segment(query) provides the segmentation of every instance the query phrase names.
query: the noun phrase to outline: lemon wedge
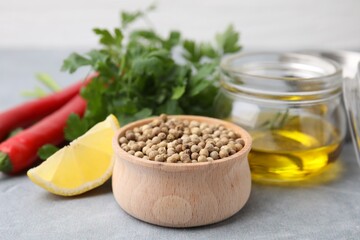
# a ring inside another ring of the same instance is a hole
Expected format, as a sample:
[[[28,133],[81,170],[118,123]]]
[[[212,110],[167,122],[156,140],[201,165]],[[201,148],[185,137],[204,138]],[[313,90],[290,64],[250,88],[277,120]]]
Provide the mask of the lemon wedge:
[[[90,129],[86,133],[58,151],[37,167],[30,169],[27,174],[31,181],[52,193],[64,196],[72,196],[80,194],[95,188],[101,185],[111,177],[114,162],[113,157],[112,140],[119,125],[118,121],[115,116],[109,115],[104,121],[100,122]]]

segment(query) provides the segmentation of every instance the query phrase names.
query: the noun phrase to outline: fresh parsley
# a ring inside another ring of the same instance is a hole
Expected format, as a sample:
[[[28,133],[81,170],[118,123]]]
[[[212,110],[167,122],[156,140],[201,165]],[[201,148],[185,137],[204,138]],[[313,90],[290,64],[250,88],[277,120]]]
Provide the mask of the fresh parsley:
[[[160,36],[152,28],[129,31],[129,25],[141,18],[147,20],[147,13],[155,8],[151,6],[146,11],[122,12],[120,17],[121,21],[120,27],[111,30],[95,28],[94,33],[99,36],[99,41],[101,48],[93,50],[83,55],[74,53],[64,60],[62,69],[71,73],[84,66],[89,67],[98,74],[83,90],[81,94],[87,102],[87,109],[83,119],[73,115],[69,117],[65,131],[66,140],[72,140],[80,136],[96,123],[102,120],[111,113],[116,115],[122,125],[143,118],[163,113],[172,114],[188,114],[214,116],[213,102],[218,90],[217,80],[219,76],[218,66],[222,55],[239,51],[241,47],[239,43],[239,34],[235,31],[233,26],[229,26],[224,32],[216,35],[215,42],[198,43],[191,40],[184,39],[178,31],[171,31],[167,37]]]

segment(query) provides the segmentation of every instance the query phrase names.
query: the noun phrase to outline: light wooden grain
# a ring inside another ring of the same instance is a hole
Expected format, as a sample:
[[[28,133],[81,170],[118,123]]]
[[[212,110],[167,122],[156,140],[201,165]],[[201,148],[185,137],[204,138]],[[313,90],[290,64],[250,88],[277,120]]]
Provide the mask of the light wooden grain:
[[[251,176],[247,157],[251,147],[251,137],[246,131],[234,124],[211,118],[188,116],[176,116],[183,119],[195,120],[212,124],[222,123],[225,127],[239,133],[245,141],[245,145],[243,149],[232,156],[212,162],[198,163],[165,163],[146,160],[134,157],[123,150],[119,147],[118,140],[129,129],[148,123],[151,119],[142,120],[121,128],[114,139],[113,144],[115,152],[115,163],[112,181],[114,197],[124,211],[138,219],[157,225],[172,227],[191,227],[209,224],[224,220],[238,212],[245,204],[249,198],[251,187]]]

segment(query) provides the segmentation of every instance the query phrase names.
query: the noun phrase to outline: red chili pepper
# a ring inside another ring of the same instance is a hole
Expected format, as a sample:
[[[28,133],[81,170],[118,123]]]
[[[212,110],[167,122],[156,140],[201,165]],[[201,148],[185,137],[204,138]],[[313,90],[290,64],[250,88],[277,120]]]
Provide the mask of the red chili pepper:
[[[37,158],[37,152],[39,148],[46,144],[52,144],[57,145],[64,141],[64,130],[68,117],[72,112],[81,116],[84,114],[86,107],[86,101],[78,95],[72,99],[62,107],[53,113],[39,121],[39,122],[10,138],[0,144],[0,171],[13,174],[29,168],[33,165]]]
[[[34,123],[53,112],[61,107],[65,104],[76,95],[78,94],[82,86],[86,85],[95,75],[91,75],[85,80],[68,87],[61,91],[42,98],[25,103],[1,113],[0,114],[0,140],[2,140],[13,130],[20,127],[26,127]]]

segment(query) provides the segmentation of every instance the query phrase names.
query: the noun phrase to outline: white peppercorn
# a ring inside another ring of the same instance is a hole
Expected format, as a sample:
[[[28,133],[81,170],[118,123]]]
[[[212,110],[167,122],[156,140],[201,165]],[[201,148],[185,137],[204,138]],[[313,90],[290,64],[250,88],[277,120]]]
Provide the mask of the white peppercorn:
[[[199,122],[193,120],[189,123],[189,127],[191,128],[195,127],[199,127],[200,123],[199,125]]]
[[[159,126],[160,125],[162,121],[159,119],[154,119],[150,124],[150,126],[155,127]]]
[[[145,151],[145,154],[149,156],[151,151],[153,151],[153,149],[149,148]]]
[[[141,125],[141,130],[144,134],[145,130],[151,129],[151,126],[147,124],[146,124],[142,126]]]
[[[168,133],[173,135],[176,136],[177,134],[177,130],[172,128],[170,128]]]
[[[229,141],[227,137],[221,137],[220,140],[223,145],[229,144],[228,143]]]
[[[238,143],[235,143],[235,147],[236,151],[240,151],[243,147],[243,145]]]
[[[206,144],[204,143],[206,142],[202,141],[198,143],[198,145],[200,148],[204,148]]]
[[[130,150],[130,147],[126,145],[127,146],[122,147],[123,150],[127,152],[131,151]]]
[[[187,143],[182,144],[182,151],[189,149],[191,149],[191,148],[194,144],[191,142]]]
[[[207,161],[207,157],[202,155],[200,155],[197,160],[199,162],[206,162]]]
[[[232,149],[230,149],[230,151],[229,155],[232,155],[236,153],[236,150]]]
[[[178,153],[182,151],[183,149],[183,145],[179,144],[175,146],[175,151]]]
[[[167,142],[166,141],[162,141],[157,145],[160,147],[167,147]]]
[[[201,131],[200,128],[196,127],[194,127],[190,129],[191,133],[194,134],[201,136],[199,135],[201,135]]]
[[[209,134],[203,134],[202,137],[202,139],[206,141],[207,139],[211,138],[211,135]]]
[[[210,157],[215,160],[219,159],[219,153],[217,151],[213,151],[210,153]]]
[[[122,143],[120,146],[123,148],[125,146],[127,146],[127,143]]]
[[[119,139],[119,143],[123,144],[124,143],[128,143],[128,141],[126,137],[122,137]]]
[[[192,153],[190,149],[187,149],[183,150],[183,153],[186,154],[191,155],[191,153]]]
[[[153,145],[149,148],[152,150],[156,150],[160,147],[159,146],[154,144],[155,145]]]
[[[187,143],[191,142],[191,140],[189,136],[187,135],[183,135],[181,138],[183,142],[183,143]]]
[[[226,144],[224,147],[223,145],[220,149],[220,151],[225,151],[229,154],[230,153],[230,149]]]
[[[144,141],[140,141],[137,143],[141,149],[146,146],[146,143]]]
[[[184,128],[183,133],[183,134],[190,135],[191,133],[190,128]]]
[[[162,114],[159,116],[162,121],[165,122],[167,121],[167,115],[166,114]]]
[[[193,152],[191,155],[191,159],[193,160],[197,160],[199,156],[200,155],[196,152]]]
[[[125,134],[127,140],[135,140],[135,136],[134,132],[131,131],[127,131]]]
[[[208,124],[206,123],[200,123],[199,128],[202,130],[206,129],[208,126]]]
[[[144,146],[142,149],[142,151],[145,155],[146,153],[146,151],[150,148],[148,146]]]
[[[150,151],[148,155],[149,157],[149,159],[154,160],[157,155],[158,155],[158,151],[154,150],[152,151]]]
[[[169,128],[166,126],[162,126],[160,129],[160,131],[166,134],[168,134]]]
[[[136,152],[135,152],[134,156],[141,158],[145,155],[144,154],[142,152],[138,151]]]
[[[224,158],[229,156],[229,153],[228,152],[224,150],[220,150],[219,154],[220,158]]]
[[[149,129],[145,129],[143,132],[143,135],[149,137],[147,136],[152,136],[152,129],[151,128],[147,128]]]
[[[178,153],[176,153],[171,156],[173,157],[175,161],[179,161],[180,159],[180,157]]]
[[[167,148],[175,148],[176,144],[176,142],[171,142],[167,143]]]
[[[135,151],[135,152],[140,150],[142,148],[136,143],[135,143],[131,145],[130,148],[131,150]]]
[[[216,145],[216,143],[220,141],[220,138],[219,137],[215,137],[210,140],[213,140],[215,145]]]
[[[213,136],[215,137],[219,137],[221,133],[219,130],[217,130],[213,132]]]
[[[127,152],[137,157],[153,161],[177,163],[186,163],[209,162],[230,156],[241,150],[244,146],[245,142],[239,135],[231,130],[226,129],[223,125],[213,125],[196,121],[181,120],[173,118],[168,118],[165,114],[160,117],[145,125],[126,131],[124,136],[121,136],[118,141],[121,148]]]
[[[210,152],[214,151],[214,147],[213,144],[209,143],[208,142],[205,146],[205,149],[209,152]]]
[[[237,143],[241,144],[243,147],[245,144],[245,143],[244,139],[240,138],[238,138],[234,141]]]
[[[161,139],[158,137],[156,136],[152,138],[152,143],[157,144],[161,142]]]
[[[192,145],[190,149],[192,153],[197,152],[199,152],[201,148],[200,147],[196,145]]]
[[[213,132],[211,128],[206,128],[202,130],[202,133],[205,134],[212,134]]]
[[[160,132],[158,135],[158,136],[160,139],[161,140],[167,139],[165,138],[167,137],[166,134],[164,132]]]
[[[216,147],[221,148],[223,145],[223,143],[219,141],[217,142],[216,143]]]
[[[160,162],[164,162],[166,159],[166,157],[162,154],[158,155],[156,155],[154,159],[155,161]]]
[[[159,147],[158,150],[159,155],[160,154],[164,154],[168,152],[167,151],[165,147]]]
[[[138,132],[133,133],[135,134],[135,140],[138,141],[139,141],[139,137],[143,136]]]
[[[235,133],[231,131],[228,133],[228,137],[234,139],[237,137]]]
[[[167,157],[166,161],[170,163],[174,163],[178,161],[177,159],[176,161],[176,157],[175,159],[174,155]]]
[[[171,141],[175,139],[175,136],[174,135],[169,133],[170,134],[168,134],[166,139],[169,141]]]
[[[201,143],[199,142],[201,141],[199,137],[200,136],[195,135],[192,135],[190,138],[192,143],[193,142],[195,144]]]
[[[181,154],[180,156],[180,160],[183,162],[190,162],[191,160],[189,155],[187,154]]]
[[[207,157],[209,156],[209,153],[207,149],[201,149],[199,153],[199,155]]]

